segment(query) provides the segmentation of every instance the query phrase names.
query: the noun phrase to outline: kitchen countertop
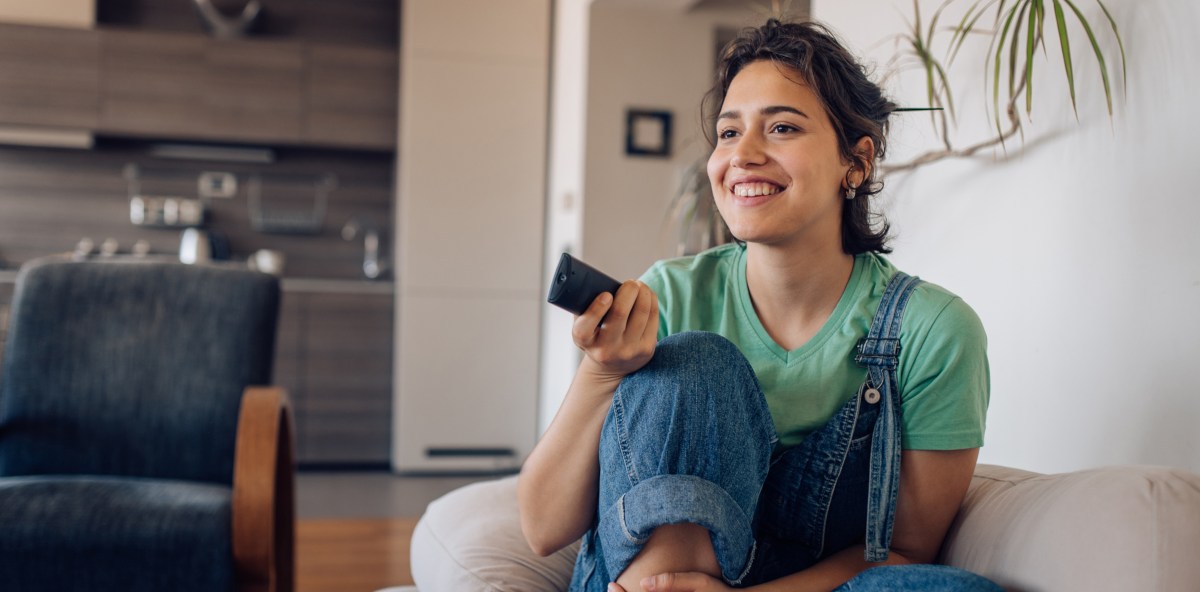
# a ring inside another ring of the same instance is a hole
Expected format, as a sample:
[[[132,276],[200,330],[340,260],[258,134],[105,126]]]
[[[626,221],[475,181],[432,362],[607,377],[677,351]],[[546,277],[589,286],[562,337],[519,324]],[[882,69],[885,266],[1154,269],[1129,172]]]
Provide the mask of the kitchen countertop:
[[[394,285],[391,281],[314,278],[283,278],[281,284],[283,291],[306,292],[333,293],[362,294],[394,294]]]

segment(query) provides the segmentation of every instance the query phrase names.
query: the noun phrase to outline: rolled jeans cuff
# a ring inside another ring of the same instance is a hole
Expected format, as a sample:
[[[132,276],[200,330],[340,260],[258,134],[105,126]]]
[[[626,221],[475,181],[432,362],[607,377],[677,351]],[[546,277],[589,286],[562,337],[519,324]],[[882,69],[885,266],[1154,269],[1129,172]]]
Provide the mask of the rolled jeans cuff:
[[[625,570],[649,539],[655,528],[667,524],[694,523],[709,530],[714,551],[724,579],[730,585],[739,585],[752,566],[755,546],[751,520],[736,501],[722,488],[709,480],[689,475],[659,475],[641,481],[626,492],[600,518],[597,531],[605,550],[604,559],[608,573],[614,578]]]

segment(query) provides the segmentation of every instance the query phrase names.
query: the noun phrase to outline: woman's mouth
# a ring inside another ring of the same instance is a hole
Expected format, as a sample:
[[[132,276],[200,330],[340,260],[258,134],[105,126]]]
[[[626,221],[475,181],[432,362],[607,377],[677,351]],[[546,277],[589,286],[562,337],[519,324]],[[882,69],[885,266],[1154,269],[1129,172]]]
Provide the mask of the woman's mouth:
[[[739,197],[756,197],[773,195],[782,191],[781,187],[772,183],[764,182],[747,182],[745,183],[738,183],[732,186],[732,193]]]

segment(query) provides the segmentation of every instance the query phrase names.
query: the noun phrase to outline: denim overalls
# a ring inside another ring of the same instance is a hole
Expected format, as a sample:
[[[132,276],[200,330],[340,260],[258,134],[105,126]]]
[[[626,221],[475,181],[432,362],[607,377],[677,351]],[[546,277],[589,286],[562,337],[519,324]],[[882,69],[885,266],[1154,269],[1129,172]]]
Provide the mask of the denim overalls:
[[[909,296],[920,280],[898,272],[888,284],[868,334],[850,354],[868,373],[858,393],[824,425],[795,447],[775,452],[777,438],[767,405],[751,366],[734,344],[711,332],[684,332],[660,340],[651,363],[621,381],[601,432],[599,494],[596,524],[583,537],[571,584],[571,591],[600,592],[625,569],[659,525],[689,522],[708,528],[724,580],[735,587],[754,585],[797,572],[846,547],[864,540],[867,561],[883,561],[888,557],[899,479],[901,443],[900,396],[896,385],[901,317]],[[986,580],[977,588],[955,586],[946,589],[994,590]],[[962,571],[964,578],[981,578]]]

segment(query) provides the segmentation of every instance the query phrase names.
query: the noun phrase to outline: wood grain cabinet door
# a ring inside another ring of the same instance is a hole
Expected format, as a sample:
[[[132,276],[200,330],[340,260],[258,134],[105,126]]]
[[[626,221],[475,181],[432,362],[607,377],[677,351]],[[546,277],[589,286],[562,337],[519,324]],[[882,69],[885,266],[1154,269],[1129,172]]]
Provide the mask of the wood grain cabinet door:
[[[392,424],[392,295],[309,293],[306,297],[304,312],[304,343],[300,373],[303,384],[303,396],[297,403],[299,462],[309,464],[386,464],[390,458]]]
[[[101,132],[168,138],[294,144],[300,140],[300,124],[303,102],[301,89],[304,68],[302,47],[299,43],[211,39],[199,35],[121,30],[104,32],[102,43],[103,80],[100,119]]]
[[[94,129],[98,120],[100,86],[99,37],[95,31],[88,30],[0,24],[0,123],[83,129]]]
[[[306,142],[341,147],[391,150],[395,148],[397,135],[398,58],[394,49],[390,49],[313,44],[307,47],[307,67],[304,92],[307,103],[303,121],[303,134]]]
[[[206,41],[204,37],[152,32],[128,31],[105,31],[102,37],[102,56],[103,80],[100,119],[100,131],[158,137],[203,137],[208,133],[209,123],[205,117],[206,67],[205,53]]]
[[[206,68],[204,89],[205,113],[213,135],[224,138],[236,138],[244,141],[295,143],[300,140],[300,125],[303,106],[302,91],[304,64],[302,47],[299,43],[234,40],[210,40],[206,49]]]

